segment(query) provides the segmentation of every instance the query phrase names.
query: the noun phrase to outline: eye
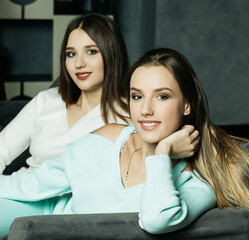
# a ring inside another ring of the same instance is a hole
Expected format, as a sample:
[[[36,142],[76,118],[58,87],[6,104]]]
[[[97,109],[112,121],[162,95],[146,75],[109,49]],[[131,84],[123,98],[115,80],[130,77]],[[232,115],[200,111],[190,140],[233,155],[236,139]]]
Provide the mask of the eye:
[[[89,49],[87,53],[90,55],[93,55],[97,53],[97,50],[91,49],[90,50]]]
[[[142,96],[138,94],[132,94],[131,97],[133,100],[138,100],[142,98]]]
[[[76,54],[77,53],[71,52],[66,52],[66,56],[70,58],[74,57]]]
[[[168,99],[168,96],[165,94],[161,94],[157,97],[161,100],[165,100]]]

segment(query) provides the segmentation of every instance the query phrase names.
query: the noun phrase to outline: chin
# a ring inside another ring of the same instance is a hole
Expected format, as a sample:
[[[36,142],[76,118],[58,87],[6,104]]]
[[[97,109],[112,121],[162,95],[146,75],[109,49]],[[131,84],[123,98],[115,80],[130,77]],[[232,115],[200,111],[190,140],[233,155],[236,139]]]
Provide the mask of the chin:
[[[152,136],[147,136],[143,134],[140,135],[140,136],[144,142],[152,144],[155,144],[161,141],[158,137]]]
[[[170,134],[169,135],[159,136],[157,135],[159,134],[140,134],[141,137],[143,141],[151,144],[156,144],[168,137]]]

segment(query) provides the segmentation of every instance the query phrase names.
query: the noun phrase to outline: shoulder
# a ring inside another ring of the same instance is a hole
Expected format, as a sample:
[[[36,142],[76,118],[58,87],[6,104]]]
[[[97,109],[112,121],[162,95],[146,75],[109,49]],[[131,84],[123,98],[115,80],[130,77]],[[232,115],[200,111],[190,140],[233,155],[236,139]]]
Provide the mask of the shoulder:
[[[55,108],[57,109],[62,107],[63,109],[65,106],[65,104],[60,95],[58,92],[58,88],[56,86],[55,88],[51,88],[40,92],[30,101],[35,105],[36,109],[39,109],[38,112],[48,108],[51,109],[51,108],[55,109]]]
[[[95,153],[96,154],[98,155],[100,151],[108,152],[109,146],[114,146],[116,139],[118,138],[123,129],[127,127],[128,126],[116,124],[108,124],[92,132],[85,135],[73,142],[67,145],[66,152],[67,155],[70,155],[70,157],[78,155],[78,156],[82,155],[82,153],[86,154],[90,153],[92,157]],[[100,137],[95,137],[97,136],[102,136]],[[114,144],[110,144],[113,142]]]
[[[118,136],[119,136],[123,129],[127,127],[127,125],[120,124],[116,124],[112,123],[113,124],[108,124],[94,131],[93,133],[99,135],[108,139],[113,142],[115,142]]]
[[[112,124],[108,124],[104,126],[87,134],[67,145],[67,152],[74,152],[78,151],[83,152],[96,152],[96,153],[103,149],[107,150],[108,146],[114,146],[117,142],[116,140],[120,137],[123,132],[124,136],[129,135],[129,133],[133,131],[134,127],[130,126],[131,125]],[[122,142],[122,140],[124,138],[120,138]]]
[[[46,100],[51,100],[58,99],[62,100],[62,99],[58,91],[58,87],[53,87],[55,88],[49,88],[51,89],[44,90],[38,93],[38,94],[35,98]]]

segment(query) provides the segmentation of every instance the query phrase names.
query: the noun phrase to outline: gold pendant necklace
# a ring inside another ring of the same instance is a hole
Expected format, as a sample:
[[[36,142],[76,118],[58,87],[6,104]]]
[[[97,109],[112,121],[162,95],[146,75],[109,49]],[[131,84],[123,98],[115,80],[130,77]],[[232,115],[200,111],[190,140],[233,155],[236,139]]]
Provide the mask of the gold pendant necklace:
[[[127,184],[128,180],[128,176],[130,168],[131,160],[134,154],[140,150],[141,150],[142,147],[141,147],[137,149],[131,154],[129,161],[128,166],[125,177],[125,186]]]

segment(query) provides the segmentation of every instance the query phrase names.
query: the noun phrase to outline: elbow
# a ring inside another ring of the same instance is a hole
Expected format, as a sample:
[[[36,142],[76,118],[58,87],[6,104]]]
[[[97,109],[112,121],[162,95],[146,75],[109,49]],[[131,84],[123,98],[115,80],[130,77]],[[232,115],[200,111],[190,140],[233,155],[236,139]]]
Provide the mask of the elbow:
[[[151,234],[162,234],[167,233],[178,230],[184,227],[185,225],[185,220],[187,216],[187,211],[182,211],[181,207],[176,207],[172,209],[168,209],[167,211],[159,212],[158,214],[154,214],[154,215],[150,213],[144,214],[139,215],[139,224],[142,229]]]
[[[158,234],[162,233],[162,230],[160,225],[158,221],[155,221],[155,218],[151,216],[144,216],[140,218],[139,219],[139,224],[142,229],[151,234]],[[167,228],[164,228],[165,231],[164,232],[166,231],[167,233]]]

